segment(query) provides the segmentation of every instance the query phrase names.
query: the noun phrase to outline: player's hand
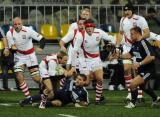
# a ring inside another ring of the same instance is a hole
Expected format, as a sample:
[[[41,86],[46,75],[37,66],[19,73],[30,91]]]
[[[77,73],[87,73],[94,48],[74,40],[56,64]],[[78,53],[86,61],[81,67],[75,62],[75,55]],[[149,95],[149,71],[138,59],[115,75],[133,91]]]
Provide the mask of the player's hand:
[[[76,75],[77,73],[75,66],[74,68],[73,66],[69,72],[73,75]]]
[[[63,46],[59,49],[62,51],[67,52],[67,49]]]
[[[43,51],[44,50],[38,47],[36,49],[37,54],[38,53],[42,53]]]
[[[4,56],[9,56],[10,52],[8,48],[5,48],[3,52]]]
[[[135,63],[132,65],[132,69],[137,71],[140,66],[140,64],[139,63]]]

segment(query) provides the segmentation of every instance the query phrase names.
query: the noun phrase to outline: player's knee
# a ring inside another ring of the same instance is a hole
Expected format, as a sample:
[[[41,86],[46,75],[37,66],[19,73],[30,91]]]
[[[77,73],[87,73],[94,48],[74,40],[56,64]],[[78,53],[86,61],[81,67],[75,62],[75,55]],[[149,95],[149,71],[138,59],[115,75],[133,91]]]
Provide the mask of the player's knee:
[[[58,100],[54,101],[52,101],[52,105],[55,106],[59,107],[62,106],[62,102]]]
[[[51,91],[50,91],[47,97],[48,100],[52,100],[54,96],[53,90]]]
[[[23,73],[24,72],[24,68],[20,66],[15,68],[14,67],[14,72],[17,73],[22,72]]]
[[[30,74],[31,76],[34,81],[39,83],[41,80],[39,73],[39,71],[37,69],[36,71],[30,72]]]
[[[137,86],[135,82],[131,82],[129,87],[132,89],[135,89]]]

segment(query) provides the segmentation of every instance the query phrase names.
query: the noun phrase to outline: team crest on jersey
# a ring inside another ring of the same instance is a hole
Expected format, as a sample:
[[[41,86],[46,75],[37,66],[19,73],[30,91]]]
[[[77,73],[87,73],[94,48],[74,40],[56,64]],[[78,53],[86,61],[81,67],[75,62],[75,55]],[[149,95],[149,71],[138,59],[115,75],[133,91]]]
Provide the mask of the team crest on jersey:
[[[22,35],[22,39],[26,39],[26,35]]]
[[[86,39],[84,42],[87,43],[88,43]]]

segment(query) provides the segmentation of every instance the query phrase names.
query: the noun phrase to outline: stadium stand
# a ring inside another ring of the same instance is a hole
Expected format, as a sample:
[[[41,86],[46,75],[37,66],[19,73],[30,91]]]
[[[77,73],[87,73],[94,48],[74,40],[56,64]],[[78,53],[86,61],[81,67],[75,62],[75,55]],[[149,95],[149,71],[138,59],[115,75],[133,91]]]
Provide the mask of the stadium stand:
[[[100,27],[103,31],[113,33],[117,32],[116,31],[116,30],[114,26],[110,24],[101,24]]]
[[[68,24],[62,24],[61,27],[61,37],[64,37],[68,31],[70,25]]]
[[[6,24],[4,25],[1,26],[1,27],[5,34],[6,36],[6,34],[9,30],[11,26],[12,25]]]
[[[35,25],[24,25],[26,26],[33,29],[33,30],[37,32],[37,29]]]
[[[4,48],[3,43],[4,42],[0,41],[0,51]]]
[[[58,32],[56,26],[49,24],[42,24],[40,29],[40,33],[43,35],[46,40],[52,40],[57,39],[59,35],[58,36]]]

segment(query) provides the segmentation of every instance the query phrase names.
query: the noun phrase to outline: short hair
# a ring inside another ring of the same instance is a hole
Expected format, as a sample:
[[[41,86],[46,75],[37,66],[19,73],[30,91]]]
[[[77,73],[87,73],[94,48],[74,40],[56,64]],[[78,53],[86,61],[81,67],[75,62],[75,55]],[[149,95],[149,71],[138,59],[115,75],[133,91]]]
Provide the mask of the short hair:
[[[84,7],[86,8],[81,9],[81,13],[84,11],[90,12],[90,8],[88,7]]]
[[[95,22],[91,19],[87,19],[89,20],[85,20],[84,24],[91,23],[95,24],[93,23]]]
[[[136,32],[142,35],[142,31],[140,27],[137,26],[132,28],[131,27],[130,31],[134,30]]]
[[[61,59],[65,56],[68,56],[66,52],[62,51],[59,51],[57,55],[57,58]]]
[[[78,76],[82,77],[85,82],[87,80],[87,76],[84,74],[79,74],[75,77],[77,78]]]
[[[133,5],[129,3],[127,3],[126,5],[125,3],[124,10],[131,10],[133,14],[135,10]]]

